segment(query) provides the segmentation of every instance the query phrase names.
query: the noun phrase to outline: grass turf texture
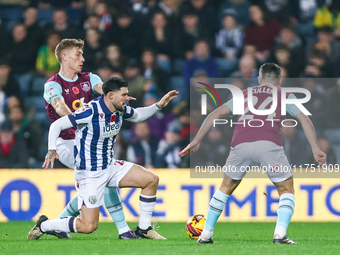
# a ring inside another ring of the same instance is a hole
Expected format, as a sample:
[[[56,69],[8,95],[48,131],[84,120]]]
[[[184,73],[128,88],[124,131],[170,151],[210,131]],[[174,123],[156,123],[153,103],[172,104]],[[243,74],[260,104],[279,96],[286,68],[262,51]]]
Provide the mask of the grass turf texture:
[[[299,245],[273,245],[272,239],[275,223],[218,223],[214,230],[214,244],[197,244],[195,240],[190,239],[185,232],[185,223],[159,223],[159,233],[169,239],[167,240],[119,240],[116,228],[113,223],[100,223],[98,229],[93,233],[88,235],[72,233],[73,240],[60,240],[53,236],[44,235],[39,240],[33,241],[27,241],[27,235],[34,222],[8,222],[6,223],[0,223],[0,254],[30,254],[34,255],[43,254],[143,254],[250,254],[322,254],[339,254],[340,244],[340,223],[290,223],[288,236]],[[129,227],[134,228],[137,223],[131,223]]]

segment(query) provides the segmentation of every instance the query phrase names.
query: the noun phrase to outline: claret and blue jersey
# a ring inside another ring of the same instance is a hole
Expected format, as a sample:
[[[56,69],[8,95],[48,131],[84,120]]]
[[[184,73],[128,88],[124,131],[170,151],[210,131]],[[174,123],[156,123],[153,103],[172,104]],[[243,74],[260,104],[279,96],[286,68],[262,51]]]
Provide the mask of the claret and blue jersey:
[[[102,96],[85,105],[81,108],[68,116],[73,126],[79,126],[75,134],[75,146],[74,150],[75,162],[77,168],[94,171],[101,170],[105,170],[111,162],[113,158],[113,148],[116,138],[116,137],[120,130],[124,119],[127,119],[132,117],[134,113],[134,109],[127,104],[123,113],[118,111],[112,113],[105,104]]]

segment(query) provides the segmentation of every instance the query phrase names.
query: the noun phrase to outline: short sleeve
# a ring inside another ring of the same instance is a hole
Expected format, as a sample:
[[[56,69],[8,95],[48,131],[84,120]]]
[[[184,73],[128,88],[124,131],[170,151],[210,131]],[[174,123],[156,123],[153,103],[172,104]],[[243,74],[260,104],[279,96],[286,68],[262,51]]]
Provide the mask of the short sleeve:
[[[56,81],[53,81],[45,83],[44,88],[44,94],[43,96],[45,100],[48,104],[52,104],[51,103],[54,99],[62,97],[62,88],[59,83],[55,82]]]
[[[127,102],[123,116],[123,119],[127,119],[132,117],[133,116],[135,111],[134,110]]]
[[[229,101],[222,105],[226,105],[231,111],[233,114],[233,99],[230,99]]]
[[[296,117],[296,115],[302,112],[295,104],[287,104],[286,111],[286,112],[290,114],[291,116]],[[290,95],[289,93],[288,99],[297,99],[295,95],[291,93]]]
[[[82,124],[86,124],[92,121],[93,112],[92,108],[88,105],[85,105],[76,111],[68,115],[69,119],[74,127],[75,126]]]
[[[92,73],[90,73],[90,81],[92,89],[94,92],[94,88],[97,84],[102,83],[102,82],[101,78],[97,75]]]

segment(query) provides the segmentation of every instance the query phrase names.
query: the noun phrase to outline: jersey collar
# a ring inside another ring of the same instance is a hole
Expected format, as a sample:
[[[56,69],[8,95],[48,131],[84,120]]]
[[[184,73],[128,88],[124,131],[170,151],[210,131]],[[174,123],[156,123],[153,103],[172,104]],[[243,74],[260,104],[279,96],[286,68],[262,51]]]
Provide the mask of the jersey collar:
[[[60,77],[64,80],[68,82],[74,82],[78,80],[78,75],[76,75],[75,79],[71,80],[73,79],[69,79],[63,76],[59,70],[59,73],[58,73]]]
[[[101,95],[100,99],[99,100],[100,105],[102,109],[105,114],[113,114],[108,108],[105,103],[103,97],[104,99],[104,95]]]

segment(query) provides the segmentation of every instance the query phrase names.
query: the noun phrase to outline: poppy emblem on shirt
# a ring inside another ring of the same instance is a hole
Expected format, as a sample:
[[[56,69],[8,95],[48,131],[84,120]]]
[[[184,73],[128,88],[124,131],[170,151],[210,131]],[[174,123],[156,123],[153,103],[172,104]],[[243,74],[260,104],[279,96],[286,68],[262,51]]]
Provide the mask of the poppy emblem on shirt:
[[[116,118],[116,115],[112,115],[110,121],[110,122],[114,122]]]
[[[78,90],[80,89],[76,87],[72,87],[72,91],[76,94],[78,94],[80,90]]]
[[[79,186],[79,182],[78,183],[77,181],[76,186],[78,189],[80,185]]]

